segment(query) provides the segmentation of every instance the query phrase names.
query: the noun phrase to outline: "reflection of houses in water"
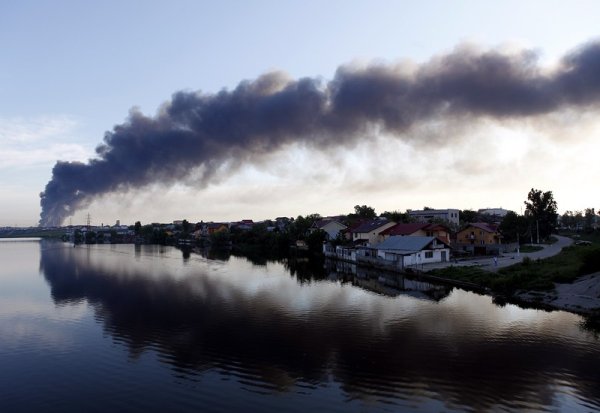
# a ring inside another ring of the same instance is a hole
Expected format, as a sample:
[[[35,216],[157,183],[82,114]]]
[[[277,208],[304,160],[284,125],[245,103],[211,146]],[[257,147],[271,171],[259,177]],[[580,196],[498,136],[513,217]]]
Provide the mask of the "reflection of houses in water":
[[[423,281],[414,279],[410,279],[401,274],[381,271],[338,260],[331,260],[327,259],[325,265],[326,269],[329,274],[327,278],[332,281],[340,281],[344,283],[348,282],[357,287],[383,295],[394,297],[401,295],[430,300],[438,301],[448,296],[454,287],[443,285],[438,285]]]
[[[323,253],[326,257],[343,261],[354,262],[358,264],[384,270],[399,272],[403,272],[409,269],[414,270],[421,268],[425,264],[445,262],[449,260],[450,254],[449,243],[439,238],[431,236],[401,236],[397,235],[389,237],[382,242],[377,244],[362,245],[354,247],[340,246],[334,246],[329,243],[324,244]]]

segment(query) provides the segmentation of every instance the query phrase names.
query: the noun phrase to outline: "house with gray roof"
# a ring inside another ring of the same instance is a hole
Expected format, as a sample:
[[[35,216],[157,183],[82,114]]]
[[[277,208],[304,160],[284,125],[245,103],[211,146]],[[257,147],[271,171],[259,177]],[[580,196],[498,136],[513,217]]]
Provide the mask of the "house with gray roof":
[[[399,268],[409,268],[431,263],[444,262],[449,260],[450,252],[450,245],[442,239],[436,237],[420,236],[391,236],[375,247],[378,258],[390,263],[394,263]]]
[[[395,222],[384,219],[373,219],[375,220],[370,220],[363,223],[357,227],[352,229],[352,239],[354,242],[363,241],[369,245],[373,245],[377,244],[379,240],[379,236],[382,232],[396,224]]]

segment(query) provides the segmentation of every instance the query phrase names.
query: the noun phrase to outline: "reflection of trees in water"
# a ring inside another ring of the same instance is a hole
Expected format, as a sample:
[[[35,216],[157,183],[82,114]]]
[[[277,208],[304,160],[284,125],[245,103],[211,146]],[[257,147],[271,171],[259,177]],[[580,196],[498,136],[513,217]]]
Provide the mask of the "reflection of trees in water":
[[[504,401],[518,408],[539,395],[546,395],[542,403],[550,406],[555,395],[555,380],[566,373],[583,399],[599,405],[600,359],[587,351],[562,340],[531,340],[493,339],[479,334],[468,318],[453,319],[447,335],[430,332],[431,320],[448,319],[439,308],[427,316],[386,321],[384,328],[374,328],[382,322],[375,313],[369,310],[345,312],[334,298],[313,311],[300,313],[284,308],[276,297],[277,291],[253,296],[222,278],[206,276],[201,267],[193,277],[178,279],[167,273],[160,277],[148,277],[142,272],[123,275],[110,270],[110,266],[97,266],[89,260],[89,252],[71,248],[41,252],[41,268],[57,303],[87,300],[110,335],[128,344],[132,357],[148,348],[157,349],[174,369],[193,372],[214,369],[242,380],[252,380],[274,390],[284,391],[300,381],[318,385],[327,381],[330,373],[352,397],[371,397],[410,400],[434,397],[451,404],[477,410],[484,410]],[[309,272],[310,263],[298,261],[288,265],[298,277]]]
[[[214,248],[198,246],[192,245],[193,246],[183,245],[175,247],[182,252],[182,257],[185,261],[190,258],[192,253],[211,260],[215,260],[227,262],[231,256],[231,250],[225,247],[221,248]]]
[[[597,340],[600,336],[600,312],[596,312],[585,317],[584,318],[580,325],[583,330],[592,333]]]

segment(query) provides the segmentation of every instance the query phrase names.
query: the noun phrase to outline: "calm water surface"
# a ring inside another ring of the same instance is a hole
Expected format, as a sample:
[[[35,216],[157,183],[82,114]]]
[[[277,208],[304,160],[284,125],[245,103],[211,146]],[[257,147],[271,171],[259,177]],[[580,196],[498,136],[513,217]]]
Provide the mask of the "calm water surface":
[[[71,246],[63,243],[34,241],[0,241],[0,411],[241,411],[438,412],[537,411],[600,412],[600,340],[581,327],[582,319],[574,314],[521,309],[512,305],[496,306],[489,297],[410,281],[314,272],[305,263],[256,265],[242,258],[214,260],[168,247],[123,245]]]

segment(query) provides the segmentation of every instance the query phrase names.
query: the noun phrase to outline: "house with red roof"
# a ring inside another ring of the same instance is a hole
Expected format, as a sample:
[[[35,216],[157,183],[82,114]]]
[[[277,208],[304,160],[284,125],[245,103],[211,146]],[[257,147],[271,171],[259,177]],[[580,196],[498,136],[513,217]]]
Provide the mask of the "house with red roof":
[[[450,244],[450,229],[441,224],[429,223],[399,223],[381,232],[380,237],[380,241],[383,241],[392,236],[417,236],[434,237],[438,238],[447,244]]]

